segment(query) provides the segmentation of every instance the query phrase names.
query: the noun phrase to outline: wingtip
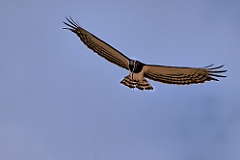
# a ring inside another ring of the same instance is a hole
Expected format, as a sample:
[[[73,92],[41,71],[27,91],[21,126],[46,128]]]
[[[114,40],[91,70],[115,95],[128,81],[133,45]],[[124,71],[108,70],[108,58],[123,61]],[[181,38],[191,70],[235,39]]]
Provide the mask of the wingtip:
[[[65,17],[68,22],[68,23],[63,21],[63,23],[69,27],[71,28],[64,27],[63,29],[65,29],[73,31],[80,27],[79,23],[76,21],[75,22],[71,16],[67,16],[69,17]]]
[[[220,65],[215,67],[214,68],[212,64],[211,66],[209,65],[211,67],[206,68],[207,72],[208,71],[211,78],[211,80],[218,81],[220,80],[217,79],[212,77],[226,78],[228,76],[224,75],[219,74],[222,73],[227,72],[227,70],[218,70],[221,69],[223,66],[224,68],[224,65]]]

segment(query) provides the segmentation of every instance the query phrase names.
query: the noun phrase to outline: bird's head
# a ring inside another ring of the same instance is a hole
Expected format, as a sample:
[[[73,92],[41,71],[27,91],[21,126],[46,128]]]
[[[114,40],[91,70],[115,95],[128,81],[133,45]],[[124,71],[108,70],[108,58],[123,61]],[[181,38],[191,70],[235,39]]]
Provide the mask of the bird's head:
[[[134,73],[138,73],[141,72],[142,68],[144,64],[136,60],[130,60],[129,63],[129,70]]]

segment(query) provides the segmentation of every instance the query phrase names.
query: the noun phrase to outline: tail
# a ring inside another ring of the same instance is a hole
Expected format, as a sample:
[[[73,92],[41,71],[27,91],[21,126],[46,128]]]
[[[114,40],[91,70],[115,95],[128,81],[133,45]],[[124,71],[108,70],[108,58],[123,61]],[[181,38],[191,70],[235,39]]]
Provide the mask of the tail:
[[[142,79],[140,79],[136,80],[131,78],[129,74],[128,76],[124,77],[124,78],[120,83],[132,89],[137,88],[141,90],[153,90],[153,88],[143,76]]]

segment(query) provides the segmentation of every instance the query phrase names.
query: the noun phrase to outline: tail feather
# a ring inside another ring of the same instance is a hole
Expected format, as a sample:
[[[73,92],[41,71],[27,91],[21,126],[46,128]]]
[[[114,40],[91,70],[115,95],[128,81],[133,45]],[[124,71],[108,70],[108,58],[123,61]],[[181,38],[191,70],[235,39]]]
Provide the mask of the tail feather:
[[[120,83],[132,89],[135,88],[137,88],[141,90],[153,90],[153,88],[143,76],[142,79],[138,80],[132,79],[129,75],[125,77],[124,78]]]

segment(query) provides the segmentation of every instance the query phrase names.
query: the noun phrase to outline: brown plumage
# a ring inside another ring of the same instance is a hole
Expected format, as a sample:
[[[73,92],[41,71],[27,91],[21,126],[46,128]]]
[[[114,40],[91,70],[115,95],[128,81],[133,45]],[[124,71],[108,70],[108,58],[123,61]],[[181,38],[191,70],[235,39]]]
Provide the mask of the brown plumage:
[[[228,71],[226,70],[218,70],[224,66],[222,65],[217,67],[213,67],[213,64],[202,68],[180,67],[170,66],[154,65],[150,65],[134,60],[130,59],[120,52],[105,42],[95,36],[81,27],[77,22],[73,21],[71,17],[70,18],[66,18],[69,23],[64,22],[69,28],[63,28],[69,30],[78,35],[78,36],[85,45],[96,53],[110,62],[115,64],[130,71],[130,74],[123,79],[120,83],[125,85],[131,88],[137,88],[141,90],[152,90],[153,88],[148,82],[145,78],[148,78],[152,80],[168,84],[188,85],[191,84],[203,83],[206,81],[212,81],[210,80],[218,81],[217,77],[227,77],[219,74]]]

